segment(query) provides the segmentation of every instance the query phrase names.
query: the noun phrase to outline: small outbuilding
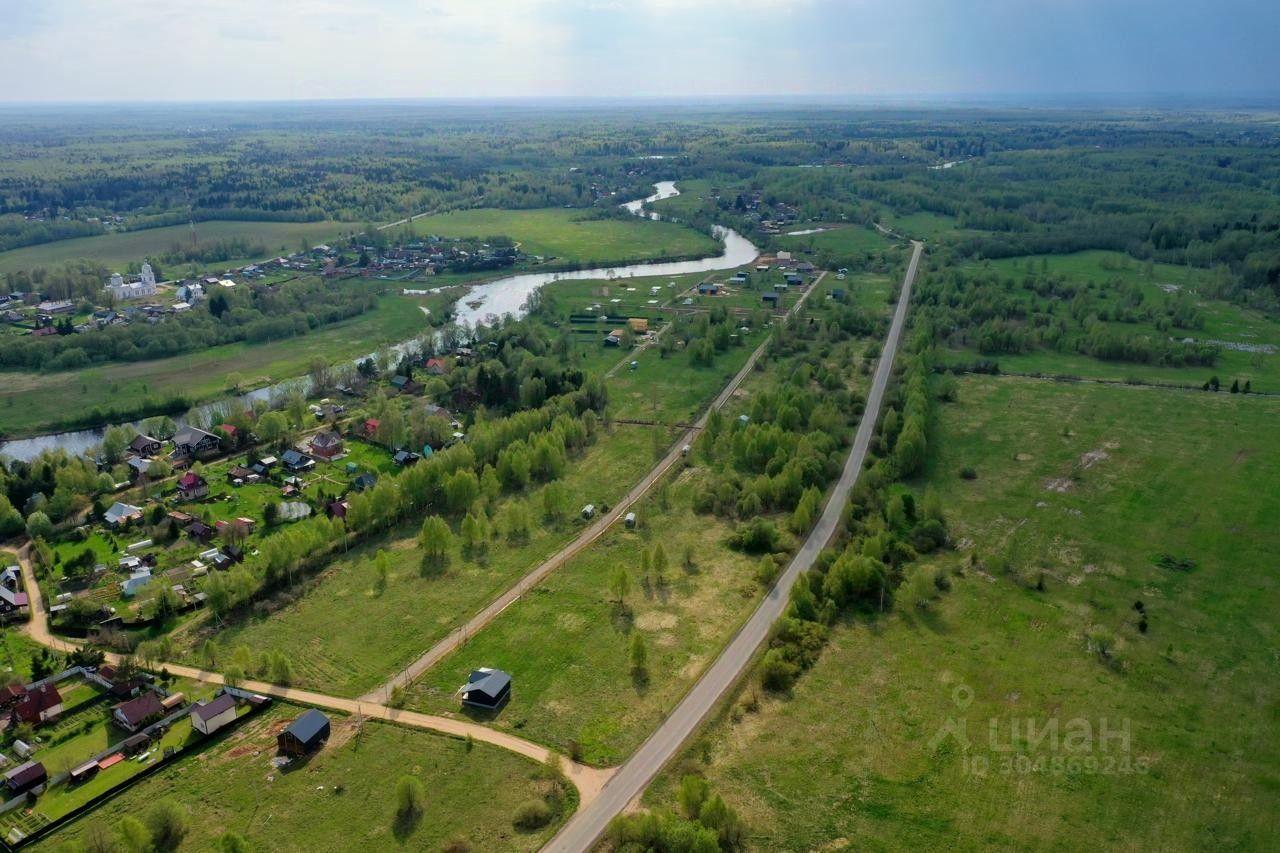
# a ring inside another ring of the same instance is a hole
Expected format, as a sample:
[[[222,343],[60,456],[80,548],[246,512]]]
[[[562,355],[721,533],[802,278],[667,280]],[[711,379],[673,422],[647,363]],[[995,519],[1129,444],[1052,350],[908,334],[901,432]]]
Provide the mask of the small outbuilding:
[[[596,509],[594,504],[586,504],[581,510],[581,516],[584,520],[588,520],[594,517],[596,513]]]
[[[626,528],[631,529],[635,528],[637,522],[636,513],[632,512],[628,512],[625,516],[624,521]]]
[[[293,757],[306,755],[320,748],[329,738],[331,728],[329,718],[315,708],[309,710],[284,729],[277,737],[279,752]]]
[[[463,705],[489,710],[500,707],[509,699],[512,681],[510,675],[500,670],[488,668],[480,668],[471,673],[466,684],[460,689]]]
[[[4,784],[9,796],[15,796],[23,793],[48,781],[48,775],[43,763],[36,761],[29,761],[11,770],[4,775]]]

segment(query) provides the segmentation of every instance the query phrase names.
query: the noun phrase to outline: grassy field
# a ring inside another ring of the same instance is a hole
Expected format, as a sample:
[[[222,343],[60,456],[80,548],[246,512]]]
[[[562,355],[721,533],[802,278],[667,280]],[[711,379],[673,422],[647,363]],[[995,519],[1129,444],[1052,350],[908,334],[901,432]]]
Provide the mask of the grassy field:
[[[0,684],[6,684],[17,679],[25,683],[31,679],[31,656],[41,648],[20,631],[16,624],[0,630]]]
[[[140,262],[150,255],[158,255],[180,245],[191,246],[191,229],[187,224],[65,240],[16,249],[0,253],[0,273],[57,265],[70,260],[91,259],[121,272],[129,262]],[[305,239],[312,246],[362,227],[354,224],[328,221],[301,222],[209,221],[196,224],[196,235],[201,244],[237,239],[242,239],[265,246],[267,256],[297,252]],[[262,258],[244,258],[209,264],[212,269],[230,268]]]
[[[485,237],[503,235],[519,242],[525,253],[559,261],[593,264],[608,262],[627,262],[678,257],[712,255],[718,251],[718,244],[711,237],[679,225],[642,219],[589,219],[583,210],[550,208],[529,210],[480,209],[459,211],[419,218],[412,223],[416,234],[455,237]]]
[[[659,723],[749,611],[762,589],[752,576],[756,560],[723,547],[731,528],[724,521],[692,512],[691,497],[702,481],[690,470],[669,489],[666,509],[656,493],[634,508],[641,521],[636,531],[617,524],[605,537],[554,574],[410,688],[408,706],[436,713],[455,713],[460,709],[454,692],[475,666],[499,666],[514,675],[513,699],[490,724],[568,750],[572,741],[579,742],[585,761],[608,766],[623,760]],[[641,553],[661,543],[671,561],[663,582],[644,583]],[[640,633],[647,647],[650,678],[637,680],[629,670],[628,656],[632,633]],[[620,608],[611,587],[620,567],[628,571],[635,589]],[[683,567],[684,547],[693,548],[693,569]]]
[[[352,697],[377,687],[577,534],[577,521],[555,526],[535,524],[527,542],[516,543],[499,536],[483,560],[455,555],[444,576],[424,577],[420,570],[421,554],[416,545],[417,524],[362,545],[334,563],[295,599],[268,617],[237,620],[216,634],[216,639],[225,649],[244,644],[256,651],[277,649],[290,657],[297,672],[296,684]],[[621,426],[600,437],[582,458],[572,462],[563,481],[576,503],[609,503],[624,495],[653,463],[653,429]],[[379,583],[374,556],[379,549],[387,549],[392,567],[385,589]],[[534,490],[527,497],[532,517],[542,519],[540,490]],[[202,638],[189,634],[183,637],[193,661],[195,644]],[[496,515],[500,520],[511,497],[501,501]],[[664,449],[674,439],[663,438]]]
[[[676,185],[679,195],[651,203],[647,207],[651,210],[659,213],[664,216],[671,216],[679,218],[686,217],[705,207],[712,191],[712,182],[705,179],[679,180]]]
[[[275,733],[300,712],[298,707],[279,705],[246,722],[209,748],[147,779],[36,845],[36,850],[54,850],[65,841],[83,838],[88,827],[97,822],[113,827],[125,814],[142,818],[154,803],[165,798],[179,805],[189,815],[189,830],[181,850],[211,850],[224,830],[238,832],[257,849],[300,851],[381,850],[437,850],[452,839],[466,840],[472,850],[535,850],[548,839],[555,826],[527,834],[513,828],[512,817],[520,803],[542,797],[548,783],[537,778],[539,767],[508,752],[479,743],[470,749],[461,741],[371,721],[358,728],[351,720],[335,718],[329,743],[308,761],[282,771],[270,763],[276,752]],[[428,791],[423,815],[415,821],[397,821],[394,792],[397,779],[406,774],[420,778]]]
[[[227,392],[229,374],[239,374],[247,387],[266,385],[305,374],[312,360],[319,357],[332,362],[360,357],[376,350],[380,345],[407,340],[427,328],[426,319],[418,305],[432,305],[435,311],[446,298],[383,296],[373,311],[300,337],[263,344],[238,343],[220,346],[185,355],[149,361],[121,363],[64,373],[6,372],[0,375],[0,422],[7,437],[17,437],[53,429],[71,413],[80,415],[92,409],[131,406],[150,398],[164,400],[180,394],[194,401],[211,400]]]
[[[490,724],[515,731],[563,750],[579,749],[584,760],[605,766],[623,761],[661,721],[706,668],[755,605],[765,588],[756,577],[761,558],[735,551],[726,543],[739,522],[694,511],[694,497],[712,488],[713,477],[701,444],[680,469],[634,508],[639,522],[633,531],[620,524],[520,600],[410,688],[410,706],[446,715],[460,711],[454,692],[476,666],[497,666],[513,673],[513,699]],[[793,360],[764,362],[723,409],[728,422],[750,409],[756,393],[777,389],[795,367]],[[647,649],[647,675],[638,678],[630,667],[630,644],[638,634]],[[615,585],[619,570],[627,571],[632,590],[619,607]],[[852,339],[828,355],[834,363],[845,361],[860,345]],[[653,553],[660,543],[670,566],[660,579],[654,570]],[[795,547],[794,537],[784,531],[779,556]],[[850,369],[850,388],[857,390],[866,380]],[[785,531],[785,519],[767,515]],[[650,555],[650,574],[644,571],[645,552]]]
[[[610,413],[614,418],[649,420],[670,424],[692,422],[744,363],[763,338],[768,330],[760,329],[745,335],[741,344],[717,355],[713,365],[705,367],[692,365],[688,352],[678,351],[664,359],[655,347],[635,355],[636,369],[625,369],[616,374],[610,384]]]
[[[822,251],[842,255],[873,253],[892,248],[893,242],[875,230],[858,225],[836,224],[819,225],[815,224],[804,224],[789,230],[795,231],[822,228],[829,229],[816,234],[798,235],[792,236],[786,233],[779,235],[778,240],[784,248],[792,250]]]
[[[904,215],[887,212],[880,219],[882,224],[906,237],[931,241],[935,241],[965,232],[959,227],[956,217],[928,212],[920,212]]]
[[[1162,849],[1268,849],[1275,839],[1280,741],[1274,736],[1277,696],[1275,555],[1280,543],[1273,520],[1280,514],[1276,420],[1280,401],[1123,388],[1063,386],[1034,380],[970,378],[959,383],[959,402],[941,408],[926,482],[941,495],[958,550],[936,558],[937,567],[964,570],[933,609],[839,624],[823,657],[785,700],[764,699],[757,714],[735,705],[694,745],[680,770],[703,763],[714,787],[745,816],[758,849]],[[1090,750],[1028,738],[1028,722],[1041,731],[1056,721],[1061,736],[1084,719],[1100,737],[1103,719],[1112,733],[1128,725],[1129,743],[1095,740]],[[650,791],[649,801],[673,806],[672,773]],[[953,737],[937,737],[949,720],[964,721],[968,754]],[[1194,561],[1194,569],[1164,568],[1153,561],[1161,552]],[[1099,629],[1114,636],[1109,658],[1098,654]],[[1143,601],[1150,627],[1142,633],[1134,601]],[[975,468],[976,480],[956,476],[962,465]]]
[[[1084,377],[1117,380],[1132,378],[1153,382],[1200,385],[1216,374],[1228,387],[1233,379],[1252,380],[1255,390],[1280,391],[1280,355],[1275,352],[1246,352],[1222,347],[1218,363],[1213,367],[1175,367],[1103,361],[1080,355],[1045,350],[996,358],[1003,369],[1016,372],[1067,373]],[[1092,251],[1063,255],[1030,256],[969,264],[970,269],[989,269],[1004,276],[1019,278],[1028,270],[1043,271],[1079,282],[1136,284],[1150,303],[1160,305],[1174,289],[1194,292],[1208,284],[1211,274],[1208,270],[1165,264],[1146,265],[1117,252]],[[1246,307],[1197,295],[1195,303],[1205,318],[1205,329],[1160,331],[1150,324],[1111,324],[1120,329],[1158,340],[1167,336],[1280,348],[1280,323]]]

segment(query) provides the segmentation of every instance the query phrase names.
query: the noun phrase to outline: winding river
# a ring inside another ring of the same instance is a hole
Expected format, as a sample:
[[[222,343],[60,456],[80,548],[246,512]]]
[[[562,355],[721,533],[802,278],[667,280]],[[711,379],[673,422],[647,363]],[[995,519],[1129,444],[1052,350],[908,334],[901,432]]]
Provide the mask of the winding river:
[[[522,313],[530,295],[541,286],[558,281],[606,279],[651,276],[667,276],[732,269],[751,263],[759,253],[752,243],[733,230],[716,226],[713,234],[725,245],[721,255],[690,261],[648,262],[621,266],[562,272],[523,273],[472,286],[469,291],[455,306],[455,322],[472,326],[486,323],[507,314],[518,316]],[[102,440],[104,429],[84,429],[0,442],[0,455],[28,462],[44,450],[58,448],[74,454],[83,453]],[[203,405],[194,409],[197,420],[204,421],[214,412],[227,411],[235,405],[270,399],[294,388],[306,390],[307,378],[300,377],[255,390],[237,397]],[[648,197],[627,202],[621,206],[634,214],[657,220],[660,215],[645,208],[645,204],[679,195],[674,180],[655,183],[655,192]],[[402,350],[416,346],[416,339],[397,345]],[[185,419],[179,417],[174,419],[181,425]]]

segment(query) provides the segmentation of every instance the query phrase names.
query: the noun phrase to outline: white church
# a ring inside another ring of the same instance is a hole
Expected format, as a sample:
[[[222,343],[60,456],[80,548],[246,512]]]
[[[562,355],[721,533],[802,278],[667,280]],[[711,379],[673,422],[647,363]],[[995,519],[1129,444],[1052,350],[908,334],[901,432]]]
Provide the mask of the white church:
[[[113,274],[105,289],[111,293],[117,301],[130,300],[155,296],[157,292],[157,285],[154,273],[149,263],[144,262],[141,268],[140,280],[126,283],[119,273]]]

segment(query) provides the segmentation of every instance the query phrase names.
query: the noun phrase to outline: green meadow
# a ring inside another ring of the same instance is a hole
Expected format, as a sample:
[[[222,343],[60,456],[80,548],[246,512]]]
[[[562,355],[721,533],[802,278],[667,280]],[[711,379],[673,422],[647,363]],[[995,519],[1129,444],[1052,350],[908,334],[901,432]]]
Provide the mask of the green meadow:
[[[601,435],[581,457],[572,461],[562,481],[571,497],[570,520],[561,523],[543,522],[542,488],[531,488],[527,494],[500,498],[493,511],[498,530],[486,554],[468,557],[456,549],[442,575],[424,574],[417,539],[419,521],[365,542],[333,561],[322,573],[288,592],[268,615],[241,615],[223,626],[185,634],[179,639],[188,660],[199,663],[198,650],[204,639],[211,636],[224,651],[243,644],[254,650],[279,650],[289,657],[296,671],[295,684],[337,695],[356,696],[376,688],[581,532],[576,510],[584,503],[613,503],[626,493],[654,463],[655,443],[667,448],[673,440],[649,428],[620,425]],[[534,521],[528,538],[515,540],[500,532],[512,503],[523,503]],[[385,549],[390,569],[385,583],[378,575],[376,553]]]
[[[526,210],[490,209],[463,210],[423,217],[412,221],[413,231],[418,234],[451,237],[477,237],[506,236],[518,242],[523,252],[559,262],[582,264],[622,263],[717,254],[719,244],[709,236],[677,224],[640,219],[592,219],[589,213],[579,209],[550,208]]]
[[[1112,324],[1125,331],[1158,339],[1167,336],[1271,348],[1270,352],[1244,351],[1222,346],[1217,364],[1212,367],[1177,367],[1098,360],[1083,355],[1043,350],[995,358],[1003,370],[1022,373],[1055,373],[1118,381],[1135,379],[1147,382],[1201,385],[1215,374],[1226,387],[1234,380],[1250,380],[1255,390],[1280,391],[1280,321],[1245,306],[1203,295],[1211,285],[1213,273],[1204,269],[1157,263],[1148,265],[1117,252],[1093,251],[1061,255],[1046,255],[967,263],[968,269],[987,269],[1017,279],[1029,271],[1063,276],[1070,281],[1099,284],[1119,283],[1137,285],[1149,302],[1158,305],[1184,291],[1190,293],[1205,320],[1204,329],[1159,331],[1153,324]]]
[[[408,706],[434,713],[460,714],[455,691],[475,666],[496,666],[511,672],[515,681],[511,702],[495,716],[482,716],[489,723],[569,752],[592,764],[611,765],[624,761],[660,723],[712,661],[756,605],[766,588],[758,577],[762,557],[733,550],[728,541],[743,522],[695,510],[695,499],[714,487],[716,472],[725,469],[725,459],[708,460],[704,441],[659,486],[635,506],[636,528],[619,524],[524,596],[409,688]],[[724,407],[726,423],[751,410],[754,395],[775,391],[792,376],[795,360],[765,360]],[[782,531],[775,562],[783,560],[799,545],[782,514],[765,514]],[[862,342],[850,338],[822,357],[851,369]],[[637,637],[645,649],[646,667],[637,673],[630,654]],[[866,380],[858,370],[847,369],[849,389],[861,392]],[[627,573],[627,593],[619,599],[619,572]],[[659,572],[659,546],[669,565]]]
[[[785,698],[770,698],[751,681],[647,796],[652,804],[674,805],[673,781],[683,772],[702,772],[747,821],[753,849],[862,849],[1269,849],[1275,836],[1280,742],[1274,735],[1278,703],[1275,620],[1280,594],[1274,570],[1280,512],[1280,435],[1274,428],[1280,400],[1120,387],[1072,386],[1006,377],[963,379],[956,403],[939,405],[927,474],[908,488],[935,490],[946,508],[954,549],[907,570],[942,569],[951,585],[927,610],[903,608],[838,623],[820,660]],[[1065,734],[1087,729],[1094,739],[1068,742]]]
[[[880,252],[892,248],[894,244],[891,240],[873,229],[859,225],[839,224],[803,224],[788,229],[792,231],[808,230],[820,228],[827,229],[815,234],[792,235],[785,232],[777,237],[778,244],[793,251],[820,251],[842,256]]]

